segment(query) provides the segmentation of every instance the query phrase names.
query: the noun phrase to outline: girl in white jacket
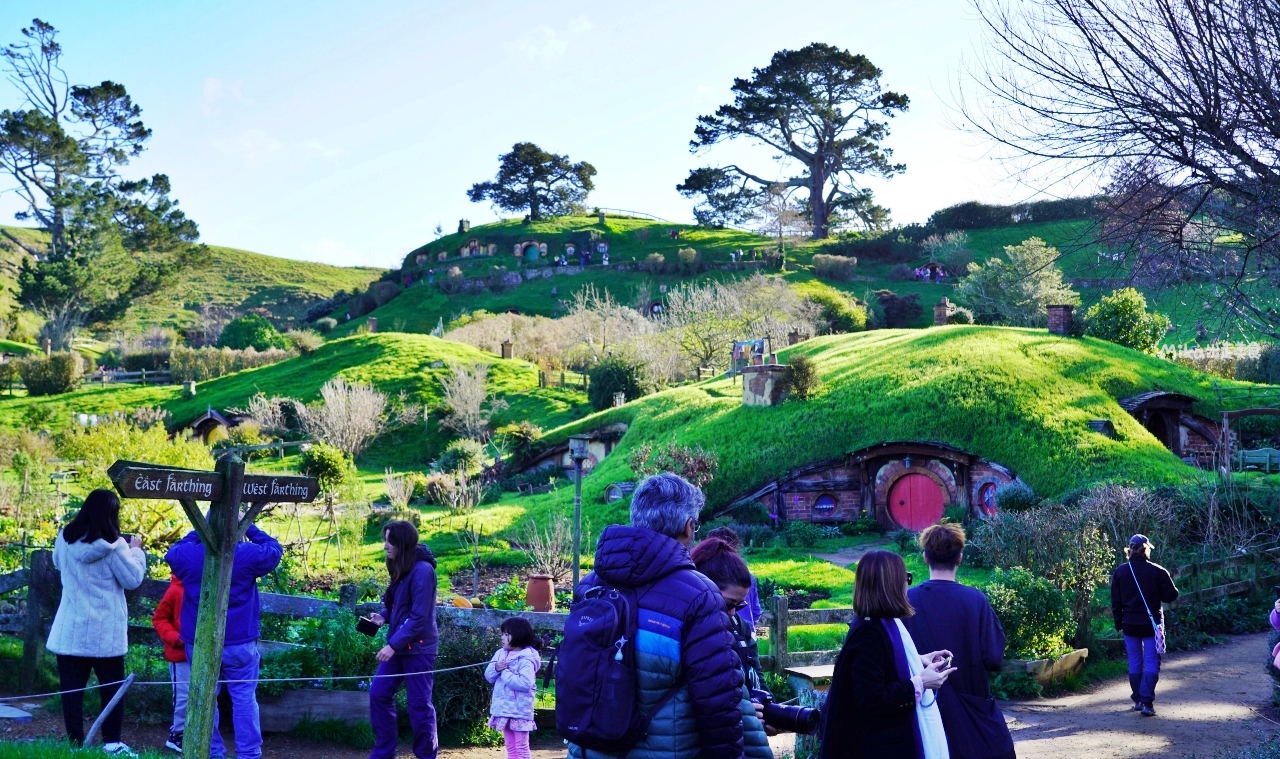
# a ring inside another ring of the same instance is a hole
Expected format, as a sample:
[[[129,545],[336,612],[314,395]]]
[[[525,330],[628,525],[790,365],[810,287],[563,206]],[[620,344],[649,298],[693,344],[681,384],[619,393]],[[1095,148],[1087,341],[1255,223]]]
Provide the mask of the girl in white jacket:
[[[517,616],[504,621],[501,626],[503,646],[496,652],[485,670],[485,677],[494,687],[491,702],[489,728],[502,731],[509,759],[530,759],[530,734],[536,727],[534,720],[534,704],[536,693],[536,675],[541,663],[537,648],[537,639],[528,620]]]
[[[92,670],[104,686],[98,690],[104,707],[113,696],[124,678],[124,657],[128,649],[128,613],[124,591],[137,588],[146,576],[146,561],[137,536],[126,540],[119,531],[119,499],[111,491],[100,489],[89,494],[76,517],[56,537],[52,563],[61,571],[62,593],[46,648],[57,656],[61,691],[84,688]],[[137,756],[121,739],[124,704],[118,704],[103,722],[103,750],[112,756]],[[83,692],[65,694],[61,701],[68,736],[75,746],[83,743]]]

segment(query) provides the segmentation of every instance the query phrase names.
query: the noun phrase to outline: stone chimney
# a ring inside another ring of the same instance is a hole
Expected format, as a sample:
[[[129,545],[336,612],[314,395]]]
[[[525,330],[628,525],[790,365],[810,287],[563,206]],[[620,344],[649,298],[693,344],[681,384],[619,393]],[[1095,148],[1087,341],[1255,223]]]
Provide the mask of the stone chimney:
[[[947,324],[953,308],[947,297],[944,296],[940,302],[933,307],[934,326],[943,326]]]
[[[513,343],[509,340],[505,340],[501,345],[501,357],[504,359],[513,359]]]
[[[377,321],[377,317],[370,316],[367,321],[370,334],[371,333],[377,333],[378,322]]]
[[[1072,322],[1073,305],[1047,305],[1048,321],[1048,330],[1050,334],[1061,335],[1065,336],[1069,334]]]
[[[469,233],[471,226],[469,220],[463,219],[459,221],[458,228],[458,234],[462,234]]]
[[[740,370],[743,378],[743,406],[774,406],[783,402],[787,395],[791,371],[790,366],[775,364],[760,365],[744,367]]]

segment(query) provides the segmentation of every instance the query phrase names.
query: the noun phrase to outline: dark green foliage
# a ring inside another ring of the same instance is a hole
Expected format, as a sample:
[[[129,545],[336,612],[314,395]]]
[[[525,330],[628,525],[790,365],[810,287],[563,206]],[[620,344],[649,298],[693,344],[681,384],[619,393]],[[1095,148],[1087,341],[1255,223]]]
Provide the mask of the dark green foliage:
[[[818,317],[820,331],[827,334],[837,334],[864,331],[867,325],[867,310],[851,297],[839,291],[828,289],[806,292],[805,298],[821,307]]]
[[[877,522],[872,518],[864,516],[854,521],[842,523],[840,526],[841,533],[848,536],[855,536],[869,534],[878,531],[879,527]]]
[[[172,695],[169,689],[161,687],[143,687],[136,690],[131,689],[123,703],[126,715],[130,718],[144,724],[167,724],[172,717]],[[131,645],[126,655],[125,672],[135,674],[138,681],[169,681],[169,667],[163,656],[163,648],[145,645]]]
[[[1220,641],[1222,635],[1237,635],[1254,633],[1270,629],[1268,617],[1274,598],[1261,593],[1256,593],[1249,597],[1225,597],[1197,605],[1189,603],[1165,608],[1169,647],[1174,650],[1194,650]]]
[[[440,722],[441,741],[451,743],[485,743],[493,740],[493,735],[486,729],[492,686],[484,679],[483,668],[473,667],[450,672],[442,672],[435,675],[433,699]],[[447,635],[441,636],[436,664],[436,669],[444,669],[488,661],[502,644],[496,630],[482,630],[453,626]]]
[[[254,314],[247,314],[228,323],[218,339],[218,347],[242,350],[251,347],[258,351],[265,351],[272,348],[285,349],[289,347],[288,341],[273,325],[260,315]]]
[[[1147,353],[1152,353],[1167,331],[1170,323],[1168,318],[1158,313],[1146,311],[1146,298],[1136,289],[1130,287],[1113,291],[1088,309],[1083,317],[1084,334],[1106,340]]]
[[[647,394],[648,389],[644,379],[643,368],[637,364],[618,358],[611,357],[598,362],[589,372],[588,398],[593,409],[600,411],[613,406],[615,393],[623,393],[628,402]]]
[[[1280,344],[1272,343],[1265,346],[1258,357],[1241,360],[1237,366],[1235,373],[1235,379],[1268,384],[1280,384]]]
[[[788,361],[791,371],[789,384],[790,390],[790,396],[799,400],[805,400],[813,396],[821,387],[821,381],[818,374],[818,369],[815,361],[809,355],[796,353],[790,356]]]
[[[516,424],[510,424],[502,426],[495,430],[495,435],[507,448],[507,459],[516,466],[528,461],[541,452],[543,445],[541,441],[543,434],[542,428],[526,420]]]
[[[738,523],[752,525],[771,525],[772,522],[768,508],[759,502],[752,500],[735,507],[729,512]]]
[[[85,360],[80,354],[74,351],[54,353],[47,357],[38,355],[18,360],[18,370],[30,396],[54,395],[68,392],[78,387],[86,371]]]
[[[353,470],[352,463],[345,453],[335,447],[325,443],[317,443],[311,445],[308,449],[302,452],[300,469],[301,473],[315,477],[326,494],[331,494],[344,483]]]
[[[497,208],[515,212],[528,210],[528,221],[538,221],[547,216],[559,216],[568,214],[581,204],[594,187],[593,180],[597,170],[587,162],[572,163],[568,157],[547,152],[532,143],[515,143],[510,152],[499,157],[500,163],[498,174],[493,181],[477,183],[466,193],[472,202],[491,201]]]
[[[1028,659],[1053,658],[1069,651],[1068,641],[1075,633],[1075,624],[1065,595],[1050,582],[1020,567],[1006,571],[997,568],[991,584],[984,589],[1005,632],[1007,641],[1007,655],[1012,658]]]
[[[337,320],[330,317],[323,317],[314,321],[313,325],[317,332],[323,334],[327,334],[333,331],[338,325]]]
[[[150,350],[121,354],[118,364],[122,370],[134,372],[142,370],[155,371],[166,369],[170,359],[170,349],[150,349]]]
[[[912,281],[915,277],[915,271],[913,267],[906,263],[900,263],[891,267],[888,273],[888,278],[893,281],[906,282]]]
[[[890,532],[888,536],[897,548],[899,553],[905,554],[919,549],[917,533],[907,528],[900,528]]]
[[[962,307],[956,307],[953,313],[948,316],[948,323],[953,324],[975,324],[975,317],[973,313],[970,309]]]
[[[1028,673],[988,673],[992,695],[1000,700],[1037,698],[1043,695],[1043,688]]]
[[[1010,511],[1027,511],[1041,504],[1041,500],[1028,485],[1020,481],[1015,481],[999,486],[996,491],[996,502],[999,509]]]
[[[462,438],[450,442],[436,463],[438,467],[442,472],[464,472],[470,476],[478,473],[482,469],[484,458],[484,448],[478,441]]]
[[[924,312],[920,300],[920,296],[917,292],[902,297],[890,290],[882,289],[874,292],[883,314],[885,328],[902,328],[907,327],[922,317]]]
[[[857,265],[857,258],[852,256],[845,256],[822,254],[815,254],[811,260],[814,272],[817,276],[827,279],[839,281],[850,281],[856,273]]]
[[[905,262],[919,256],[921,251],[919,244],[903,235],[891,232],[875,233],[858,233],[841,234],[837,241],[827,246],[826,250],[833,254],[886,262]]]
[[[36,404],[28,407],[23,415],[23,421],[29,430],[35,431],[47,429],[54,419],[56,415],[54,408],[50,405],[46,404]]]
[[[755,187],[744,177],[725,169],[710,167],[703,167],[692,170],[684,182],[676,186],[677,191],[689,198],[701,198],[701,202],[694,208],[694,218],[700,226],[719,228],[734,224],[740,224],[753,218],[753,212],[764,191]]]
[[[520,581],[518,575],[513,574],[510,580],[495,587],[493,594],[484,599],[487,607],[501,610],[522,611],[526,609],[525,603],[527,588],[525,584]]]
[[[364,750],[371,749],[376,741],[369,721],[362,720],[351,726],[339,719],[313,720],[308,713],[290,733],[291,737],[311,742],[342,745]]]
[[[822,535],[821,528],[813,523],[804,521],[792,521],[787,526],[784,532],[784,538],[788,546],[792,548],[810,549],[816,546]]]
[[[1007,206],[989,205],[974,201],[959,204],[934,212],[928,220],[927,227],[938,231],[980,229],[1026,224],[1094,218],[1098,215],[1099,196],[1034,202]]]

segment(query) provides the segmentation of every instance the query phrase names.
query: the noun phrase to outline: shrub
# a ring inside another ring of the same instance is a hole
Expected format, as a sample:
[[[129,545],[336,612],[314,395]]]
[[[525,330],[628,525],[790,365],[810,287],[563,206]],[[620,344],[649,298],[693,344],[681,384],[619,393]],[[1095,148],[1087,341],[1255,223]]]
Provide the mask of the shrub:
[[[888,273],[888,278],[895,281],[912,281],[915,277],[914,269],[909,265],[905,263],[900,263],[892,266]]]
[[[218,339],[218,346],[238,350],[242,350],[251,347],[258,351],[265,351],[272,348],[283,349],[288,348],[288,341],[273,325],[260,315],[248,314],[231,321],[226,325]]]
[[[484,599],[486,608],[514,611],[522,611],[526,610],[527,587],[522,583],[517,575],[513,575],[510,580],[495,587],[493,594]]]
[[[677,251],[677,255],[679,260],[681,273],[686,274],[696,274],[700,269],[700,256],[697,250],[692,248],[682,248]]]
[[[948,316],[948,323],[953,324],[975,324],[975,317],[972,311],[963,307],[956,307],[954,311]]]
[[[1082,197],[1056,200],[1037,201],[1012,205],[990,205],[975,201],[966,202],[935,211],[926,223],[929,228],[952,230],[978,229],[1016,225],[1026,223],[1035,223],[1092,218],[1098,214],[1098,197]]]
[[[1257,356],[1240,360],[1236,367],[1235,378],[1240,380],[1270,384],[1280,384],[1280,344],[1273,343],[1267,345],[1260,350]]]
[[[463,273],[460,267],[456,266],[452,266],[445,272],[445,277],[437,281],[437,287],[443,292],[447,294],[454,294],[461,291],[464,281]]]
[[[1000,485],[996,490],[996,502],[999,509],[1005,511],[1026,511],[1040,505],[1041,500],[1028,485],[1021,481],[1016,480],[1012,482]]]
[[[119,365],[121,369],[132,372],[141,370],[156,371],[164,369],[169,364],[171,349],[152,349],[122,354],[119,359]]]
[[[700,446],[688,447],[669,442],[664,446],[655,446],[645,442],[631,452],[627,464],[637,476],[645,477],[665,471],[670,471],[682,477],[699,488],[704,488],[714,478],[719,466],[718,458],[714,452],[704,450]]]
[[[820,527],[810,522],[802,521],[791,521],[787,526],[784,532],[784,538],[788,547],[806,549],[813,548],[822,537],[822,531]]]
[[[483,668],[474,667],[435,674],[433,698],[440,721],[441,743],[483,743],[495,746],[499,734],[487,728],[492,687],[483,677]],[[441,636],[436,661],[436,669],[446,669],[488,660],[502,644],[496,630],[459,627],[450,627],[448,635]]]
[[[1019,566],[1007,571],[996,569],[991,584],[984,590],[1006,634],[1006,650],[1011,658],[1026,659],[1056,658],[1070,650],[1067,640],[1075,633],[1075,625],[1065,595],[1050,582]]]
[[[302,474],[315,477],[325,494],[326,501],[332,503],[338,491],[354,473],[354,466],[350,459],[339,449],[326,443],[315,443],[302,452],[300,470]]]
[[[643,262],[643,266],[644,270],[652,274],[660,274],[665,270],[666,260],[663,254],[655,252],[648,255]]]
[[[331,317],[323,317],[315,321],[313,327],[321,334],[328,334],[337,328],[338,324],[337,320]]]
[[[809,355],[796,353],[789,357],[788,362],[791,369],[790,382],[790,396],[800,400],[805,400],[813,396],[821,388],[821,381],[819,377],[816,363]]]
[[[645,395],[649,390],[646,383],[643,367],[633,362],[611,356],[599,362],[589,370],[588,399],[593,409],[599,411],[612,407],[615,393],[623,393],[628,402]]]
[[[772,520],[768,508],[759,502],[753,500],[731,508],[729,513],[737,522],[743,525],[772,525]]]
[[[984,264],[971,265],[966,276],[958,284],[957,293],[961,301],[974,310],[980,323],[1003,323],[1015,326],[1043,326],[1047,319],[1047,305],[1078,304],[1081,300],[1064,279],[1062,271],[1058,268],[1059,252],[1039,238],[1033,237],[1016,246],[1004,246],[1005,259],[992,257]]]
[[[319,333],[311,330],[289,330],[285,335],[292,347],[298,350],[301,354],[306,355],[312,353],[320,348],[324,346],[324,340]]]
[[[193,381],[200,382],[244,370],[272,364],[298,356],[297,352],[275,348],[259,351],[251,347],[243,350],[234,350],[230,348],[195,348],[177,347],[171,353],[169,367],[172,382],[182,383]]]
[[[1085,519],[1099,527],[1104,533],[1115,551],[1114,558],[1124,562],[1123,548],[1133,534],[1145,534],[1159,547],[1168,546],[1174,537],[1186,526],[1185,521],[1179,518],[1174,504],[1153,491],[1134,486],[1103,484],[1086,491],[1074,505]]]
[[[833,254],[882,261],[906,261],[919,255],[920,248],[915,242],[902,235],[890,232],[866,234],[857,232],[843,235],[834,243],[827,246],[826,250]]]
[[[237,447],[264,445],[265,439],[261,433],[261,427],[255,420],[245,420],[230,429],[228,439],[231,445]]]
[[[68,392],[78,387],[86,371],[86,363],[82,355],[74,351],[53,353],[48,356],[34,356],[18,360],[18,370],[30,396],[54,395]]]
[[[874,292],[884,317],[884,327],[889,328],[905,328],[922,317],[924,313],[919,294],[912,294],[900,296],[890,290],[882,289]]]
[[[1146,298],[1136,289],[1131,287],[1115,290],[1085,312],[1083,319],[1085,335],[1095,337],[1148,353],[1153,353],[1157,345],[1167,332],[1170,325],[1168,318],[1158,313],[1146,311]]]
[[[823,278],[840,281],[849,281],[856,275],[857,258],[850,256],[840,256],[824,254],[815,254],[812,258],[811,262],[816,275]]]
[[[889,532],[888,537],[894,544],[898,548],[899,552],[905,554],[919,549],[918,533],[906,528],[900,528]]]
[[[483,467],[484,455],[483,445],[477,441],[465,438],[461,438],[450,442],[440,456],[436,463],[441,472],[462,472],[470,476],[479,473]]]
[[[806,295],[806,299],[818,307],[818,313],[815,323],[822,334],[838,334],[863,331],[867,325],[867,310],[848,295],[834,290],[825,289]]]
[[[332,297],[319,302],[309,307],[303,316],[303,322],[315,322],[323,317],[326,317],[340,307],[348,302],[352,296],[343,290],[339,290]]]
[[[518,466],[528,461],[541,452],[542,446],[541,439],[543,435],[542,428],[525,420],[517,424],[513,423],[499,427],[494,433],[500,442],[506,446],[509,460],[514,464]]]
[[[879,527],[876,521],[872,518],[864,516],[852,522],[848,522],[840,524],[840,532],[845,535],[850,536],[854,536],[870,534],[878,531]]]
[[[968,249],[968,235],[963,231],[957,230],[949,232],[944,235],[932,235],[923,240],[922,247],[931,259],[942,262],[949,273],[958,276],[962,276],[967,272],[968,264],[973,262],[973,255]]]

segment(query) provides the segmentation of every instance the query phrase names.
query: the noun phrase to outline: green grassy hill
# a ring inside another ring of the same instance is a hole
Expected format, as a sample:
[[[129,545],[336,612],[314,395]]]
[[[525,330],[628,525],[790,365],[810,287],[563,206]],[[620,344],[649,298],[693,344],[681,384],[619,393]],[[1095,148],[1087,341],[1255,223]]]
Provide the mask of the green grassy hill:
[[[210,266],[184,271],[174,288],[137,302],[122,321],[122,327],[131,330],[157,325],[182,328],[194,322],[201,305],[227,306],[241,311],[264,306],[281,320],[299,319],[310,305],[341,290],[351,291],[362,289],[382,275],[386,270],[366,267],[345,267],[279,258],[254,252],[209,245]],[[9,314],[15,305],[17,272],[27,253],[0,234],[0,315]],[[37,230],[17,227],[0,227],[29,245],[41,248],[47,244],[47,235]]]
[[[673,441],[717,451],[722,469],[708,489],[708,504],[719,508],[794,467],[828,459],[880,442],[908,440],[944,442],[1010,467],[1043,496],[1055,497],[1100,480],[1172,485],[1204,474],[1182,463],[1117,404],[1117,399],[1155,388],[1183,392],[1203,400],[1197,411],[1214,412],[1211,378],[1105,341],[1062,339],[1040,330],[954,326],[921,330],[887,330],[812,339],[784,351],[808,354],[816,360],[825,386],[816,397],[771,408],[743,407],[740,386],[723,379],[669,390],[587,418],[549,433],[550,440],[619,420],[632,425],[620,445],[584,482],[584,496],[604,522],[623,520],[622,506],[601,507],[603,489],[610,483],[634,477],[625,462],[630,451],[642,443]],[[1087,420],[1109,418],[1118,430],[1115,440],[1090,431]],[[530,510],[552,507],[552,496],[525,502]]]

